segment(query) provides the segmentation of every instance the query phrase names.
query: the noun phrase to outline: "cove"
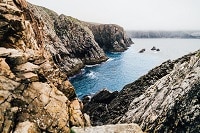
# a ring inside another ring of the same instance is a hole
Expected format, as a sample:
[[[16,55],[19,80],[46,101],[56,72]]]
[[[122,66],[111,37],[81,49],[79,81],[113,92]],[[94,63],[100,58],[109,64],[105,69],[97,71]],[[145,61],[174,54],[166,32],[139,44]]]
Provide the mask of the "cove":
[[[197,50],[200,49],[200,39],[132,39],[135,44],[131,45],[131,46],[127,51],[120,53],[106,53],[109,58],[109,60],[101,64],[89,66],[87,66],[83,69],[82,69],[81,73],[75,76],[70,78],[70,82],[72,83],[76,90],[78,97],[81,98],[85,95],[89,94],[93,94],[104,88],[106,88],[111,91],[120,91],[125,85],[130,83],[134,81],[143,75],[156,66],[160,65],[163,62],[170,59],[172,60],[180,57],[184,55]],[[160,49],[160,51],[153,51],[150,49],[154,46]],[[146,50],[142,53],[138,53],[142,49]]]

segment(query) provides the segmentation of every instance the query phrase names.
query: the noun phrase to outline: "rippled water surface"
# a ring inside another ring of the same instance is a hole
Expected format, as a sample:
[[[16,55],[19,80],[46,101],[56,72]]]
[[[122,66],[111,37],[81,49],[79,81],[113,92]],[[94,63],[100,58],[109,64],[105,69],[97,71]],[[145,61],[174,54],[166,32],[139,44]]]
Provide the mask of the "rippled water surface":
[[[79,97],[89,94],[95,93],[103,88],[107,88],[112,91],[118,90],[118,91],[122,89],[124,85],[125,85],[134,81],[143,75],[156,66],[169,59],[175,59],[180,57],[184,55],[197,50],[200,49],[200,39],[133,39],[134,43],[128,50],[122,53],[107,53],[109,60],[99,65],[92,66],[88,66],[83,69],[81,74],[79,74],[69,79],[74,86]],[[154,46],[161,50],[157,52],[150,49]],[[137,53],[144,48],[146,49],[144,53]]]

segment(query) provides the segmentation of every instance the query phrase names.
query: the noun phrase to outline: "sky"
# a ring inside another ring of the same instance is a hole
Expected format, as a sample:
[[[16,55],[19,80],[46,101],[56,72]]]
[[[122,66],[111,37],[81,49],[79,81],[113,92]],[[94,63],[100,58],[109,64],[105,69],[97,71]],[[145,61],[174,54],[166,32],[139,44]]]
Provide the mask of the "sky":
[[[52,0],[26,0],[33,4],[39,5],[53,10],[59,14],[63,14],[74,17],[80,20],[91,22],[103,23],[110,24],[117,24],[121,26],[126,30],[200,30],[200,0],[56,0],[58,1]]]

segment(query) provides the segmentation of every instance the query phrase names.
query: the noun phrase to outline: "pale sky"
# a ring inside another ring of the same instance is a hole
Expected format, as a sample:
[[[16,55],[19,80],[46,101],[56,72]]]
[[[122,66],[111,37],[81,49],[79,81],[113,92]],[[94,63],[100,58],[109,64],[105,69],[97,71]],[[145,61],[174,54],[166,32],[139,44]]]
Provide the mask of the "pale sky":
[[[200,0],[56,0],[58,1],[52,0],[26,0],[33,4],[43,6],[53,10],[59,14],[64,14],[68,16],[71,16],[83,21],[112,24],[117,24],[123,27],[127,30],[200,30]]]

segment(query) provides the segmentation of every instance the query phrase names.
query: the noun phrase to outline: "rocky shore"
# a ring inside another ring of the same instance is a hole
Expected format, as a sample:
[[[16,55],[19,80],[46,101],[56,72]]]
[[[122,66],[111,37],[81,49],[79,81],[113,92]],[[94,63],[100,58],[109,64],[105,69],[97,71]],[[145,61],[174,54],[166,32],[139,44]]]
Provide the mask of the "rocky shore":
[[[135,123],[139,124],[143,131],[150,132],[190,132],[195,133],[200,130],[199,125],[199,113],[200,105],[199,107],[200,67],[200,50],[173,61],[168,61],[163,63],[159,66],[153,69],[143,76],[134,82],[125,86],[120,92],[114,92],[112,93],[105,90],[102,91],[92,97],[91,101],[85,104],[84,108],[84,112],[90,115],[91,120],[93,125],[111,124],[124,123]],[[98,98],[100,94],[102,97]],[[112,97],[109,100],[108,97]]]
[[[68,77],[77,73],[86,65],[91,64],[97,64],[107,60],[105,52],[120,52],[126,50],[132,42],[126,35],[122,27],[111,24],[97,24],[84,22],[69,16],[64,15],[60,15],[48,9],[28,3],[24,0],[0,0],[0,132],[7,133],[51,132],[55,133],[62,132],[67,133],[75,131],[78,132],[99,132],[103,131],[112,133],[117,132],[185,132],[185,131],[194,133],[199,131],[199,119],[200,61],[200,51],[195,52],[173,61],[168,61],[153,69],[151,71],[134,82],[125,86],[120,92],[111,92],[107,90],[103,90],[90,99],[83,101],[84,105],[76,96],[75,89],[68,80]],[[95,127],[88,127],[92,125],[102,125]]]

